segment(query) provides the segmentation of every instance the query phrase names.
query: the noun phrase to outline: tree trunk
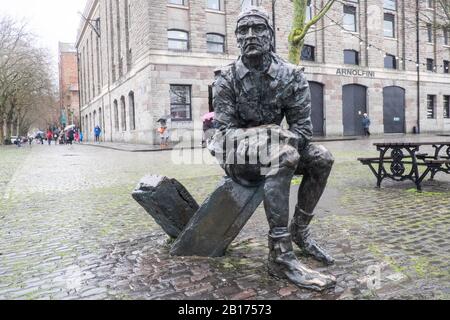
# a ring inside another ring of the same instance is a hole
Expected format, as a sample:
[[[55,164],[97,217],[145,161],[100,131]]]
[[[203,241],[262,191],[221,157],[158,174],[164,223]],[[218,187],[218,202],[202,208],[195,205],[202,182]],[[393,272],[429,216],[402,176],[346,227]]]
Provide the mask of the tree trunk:
[[[294,0],[294,14],[292,28],[291,32],[289,36],[289,61],[293,64],[298,65],[301,60],[301,52],[304,42],[305,33],[304,30],[305,27],[307,0]]]
[[[2,116],[0,114],[0,145],[3,145],[4,143],[5,138],[4,129],[4,121]]]

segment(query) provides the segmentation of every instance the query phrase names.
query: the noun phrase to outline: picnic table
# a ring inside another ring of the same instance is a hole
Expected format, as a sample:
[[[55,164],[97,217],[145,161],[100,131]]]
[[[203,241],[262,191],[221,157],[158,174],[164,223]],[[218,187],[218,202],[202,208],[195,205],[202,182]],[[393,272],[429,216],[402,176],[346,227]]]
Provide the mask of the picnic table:
[[[379,153],[379,157],[367,158],[357,158],[361,163],[368,166],[377,179],[377,187],[381,187],[381,184],[384,179],[389,178],[395,181],[401,181],[410,180],[414,182],[418,190],[422,190],[421,184],[428,174],[431,173],[431,181],[435,176],[439,172],[450,174],[450,141],[439,141],[437,142],[391,142],[373,143]],[[433,154],[420,153],[420,148],[424,146],[432,146],[433,150]],[[421,174],[419,170],[419,166],[425,169]]]

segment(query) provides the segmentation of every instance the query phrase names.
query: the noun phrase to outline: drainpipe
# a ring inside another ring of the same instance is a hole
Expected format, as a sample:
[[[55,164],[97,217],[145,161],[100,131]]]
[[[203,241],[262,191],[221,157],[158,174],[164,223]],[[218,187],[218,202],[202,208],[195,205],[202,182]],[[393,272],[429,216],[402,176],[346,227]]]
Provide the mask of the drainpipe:
[[[421,96],[420,89],[420,79],[421,81],[420,72],[420,30],[419,9],[419,0],[416,0],[416,23],[417,27],[416,34],[416,38],[417,70],[417,132],[419,135],[421,131],[420,124],[420,100]]]
[[[274,46],[274,52],[278,51],[277,50],[276,32],[276,0],[272,0],[272,19],[274,34],[274,40],[273,38]]]
[[[84,133],[85,129],[83,126],[83,119],[81,115],[81,87],[82,89],[81,83],[81,79],[80,60],[80,56],[78,48],[78,46],[76,47],[77,51],[77,61],[78,81],[78,93],[79,105],[78,109],[79,123],[78,122],[79,127],[81,130],[82,133],[83,131]]]

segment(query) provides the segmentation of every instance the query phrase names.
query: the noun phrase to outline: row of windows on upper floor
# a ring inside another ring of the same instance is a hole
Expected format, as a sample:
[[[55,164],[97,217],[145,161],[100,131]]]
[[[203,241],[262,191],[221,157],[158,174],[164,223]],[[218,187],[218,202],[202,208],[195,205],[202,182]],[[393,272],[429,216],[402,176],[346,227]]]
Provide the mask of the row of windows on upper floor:
[[[343,9],[344,13],[343,24],[343,28],[347,31],[354,32],[358,32],[357,23],[357,18],[356,7],[351,5],[344,5]],[[383,32],[385,37],[391,38],[395,38],[395,22],[396,18],[394,13],[384,13],[384,17]],[[426,25],[427,35],[427,39],[429,43],[434,43],[434,34],[436,31],[432,24],[428,23]],[[449,29],[446,27],[442,27],[443,37],[444,41],[444,45],[449,45]],[[389,7],[385,5],[384,9],[394,10],[395,12],[395,7]]]
[[[343,50],[344,58],[344,64],[355,65],[359,65],[360,63],[359,52],[355,50]],[[400,58],[390,54],[385,54],[384,61],[384,67],[387,69],[398,69],[398,61],[401,60]],[[310,45],[304,45],[301,56],[303,61],[315,61],[315,47]],[[435,64],[434,59],[427,59],[426,62],[427,70],[433,72],[437,72],[437,67]],[[449,74],[450,70],[450,61],[446,60],[443,60],[443,73]]]
[[[224,9],[224,0],[206,0],[206,8],[210,10],[223,11]],[[241,1],[241,5],[242,7],[253,6],[259,6],[262,4],[262,0],[239,0]],[[177,5],[186,6],[188,5],[188,0],[168,0],[168,3]]]

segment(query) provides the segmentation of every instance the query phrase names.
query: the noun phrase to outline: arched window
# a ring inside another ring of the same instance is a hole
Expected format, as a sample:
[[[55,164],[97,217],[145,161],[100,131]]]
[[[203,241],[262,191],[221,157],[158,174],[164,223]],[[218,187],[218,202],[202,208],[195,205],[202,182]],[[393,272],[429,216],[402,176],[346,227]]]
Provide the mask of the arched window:
[[[96,126],[98,122],[97,121],[97,113],[95,110],[93,113],[93,127],[94,127]]]
[[[130,130],[136,130],[136,123],[135,106],[134,93],[135,92],[131,91],[128,96],[129,100],[129,107],[130,125]]]
[[[122,127],[122,131],[127,131],[127,127],[126,112],[126,107],[125,98],[123,95],[121,98],[121,109]]]
[[[168,30],[168,49],[172,50],[183,51],[188,51],[189,49],[189,33],[183,30],[179,30],[173,29],[172,30]]]
[[[207,51],[211,53],[224,53],[225,49],[225,38],[223,35],[219,34],[212,33],[208,33],[207,36]]]
[[[115,130],[116,132],[119,131],[119,122],[118,105],[118,101],[116,100],[115,99],[113,103],[114,105],[114,116]]]
[[[90,113],[89,116],[89,133],[92,133],[93,129],[92,124],[92,113]]]

